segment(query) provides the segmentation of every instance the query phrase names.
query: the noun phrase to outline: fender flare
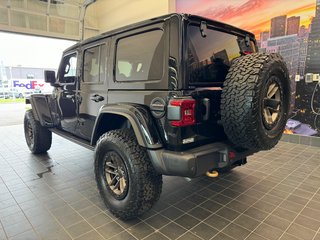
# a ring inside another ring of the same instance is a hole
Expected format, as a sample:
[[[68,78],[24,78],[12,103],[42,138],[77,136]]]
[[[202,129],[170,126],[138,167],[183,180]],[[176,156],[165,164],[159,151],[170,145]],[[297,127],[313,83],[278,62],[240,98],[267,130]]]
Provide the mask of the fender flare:
[[[41,126],[48,128],[52,128],[58,126],[60,122],[60,118],[58,113],[56,109],[53,107],[51,107],[55,105],[52,103],[56,100],[49,94],[33,94],[29,99],[26,103],[31,104],[31,108],[34,115],[35,120],[39,121]]]
[[[119,115],[126,118],[130,123],[132,127],[136,137],[139,145],[146,148],[151,149],[159,149],[163,147],[163,145],[157,128],[155,124],[152,116],[149,110],[145,106],[137,104],[125,103],[118,103],[116,104],[108,104],[101,107],[95,122],[92,134],[91,141],[91,145],[95,145],[96,142],[100,136],[99,133],[99,127],[103,118],[106,114],[111,115]],[[108,130],[113,130],[112,128]]]

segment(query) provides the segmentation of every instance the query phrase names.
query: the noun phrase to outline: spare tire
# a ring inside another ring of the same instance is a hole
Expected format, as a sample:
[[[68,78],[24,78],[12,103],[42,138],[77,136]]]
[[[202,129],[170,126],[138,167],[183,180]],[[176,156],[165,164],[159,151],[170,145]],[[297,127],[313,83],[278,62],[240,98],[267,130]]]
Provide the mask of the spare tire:
[[[254,53],[236,59],[232,64],[226,77],[223,87],[221,99],[221,119],[224,130],[229,140],[238,147],[247,149],[262,150],[270,149],[276,145],[281,137],[288,117],[290,97],[290,83],[289,74],[285,62],[279,54],[274,54]]]

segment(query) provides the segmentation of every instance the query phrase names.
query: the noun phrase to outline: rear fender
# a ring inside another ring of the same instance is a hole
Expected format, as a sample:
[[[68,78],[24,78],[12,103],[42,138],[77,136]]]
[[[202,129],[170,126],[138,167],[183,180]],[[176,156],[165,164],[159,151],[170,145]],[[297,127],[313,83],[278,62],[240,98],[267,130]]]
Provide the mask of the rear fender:
[[[104,133],[111,130],[122,128],[124,127],[123,123],[123,119],[128,121],[134,132],[137,139],[139,145],[145,147],[149,149],[158,149],[163,147],[162,142],[159,135],[158,130],[155,124],[152,116],[148,109],[144,106],[136,104],[124,103],[120,103],[116,104],[111,104],[105,105],[100,108],[98,117],[97,117],[92,135],[91,141],[91,145],[95,145],[100,136]]]

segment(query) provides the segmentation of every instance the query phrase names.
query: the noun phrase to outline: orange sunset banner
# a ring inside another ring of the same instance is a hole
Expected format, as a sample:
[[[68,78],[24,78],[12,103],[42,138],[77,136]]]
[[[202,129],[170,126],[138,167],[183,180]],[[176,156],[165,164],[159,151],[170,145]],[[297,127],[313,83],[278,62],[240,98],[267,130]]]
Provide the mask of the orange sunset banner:
[[[315,14],[316,0],[232,0],[228,1],[222,0],[176,0],[176,11],[182,13],[189,13],[228,23],[235,26],[245,29],[254,33],[259,41],[260,36],[260,32],[268,31],[270,28],[270,20],[275,17],[282,15],[287,15],[288,18],[292,16],[300,16],[300,26],[303,25],[308,28]]]

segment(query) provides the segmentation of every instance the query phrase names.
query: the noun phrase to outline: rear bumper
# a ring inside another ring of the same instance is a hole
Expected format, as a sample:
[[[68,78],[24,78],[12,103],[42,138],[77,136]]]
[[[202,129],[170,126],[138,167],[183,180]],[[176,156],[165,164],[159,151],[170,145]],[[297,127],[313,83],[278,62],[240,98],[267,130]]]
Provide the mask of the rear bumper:
[[[252,154],[255,152],[249,151],[240,153],[236,151],[227,144],[225,143],[219,142],[210,144],[209,144],[186,151],[182,152],[178,152],[161,149],[157,150],[148,150],[149,155],[155,169],[158,172],[165,175],[170,175],[188,177],[196,177],[205,174],[208,170],[215,169],[220,169],[232,166],[245,161],[247,156]],[[230,155],[234,155],[234,157],[230,158]]]

